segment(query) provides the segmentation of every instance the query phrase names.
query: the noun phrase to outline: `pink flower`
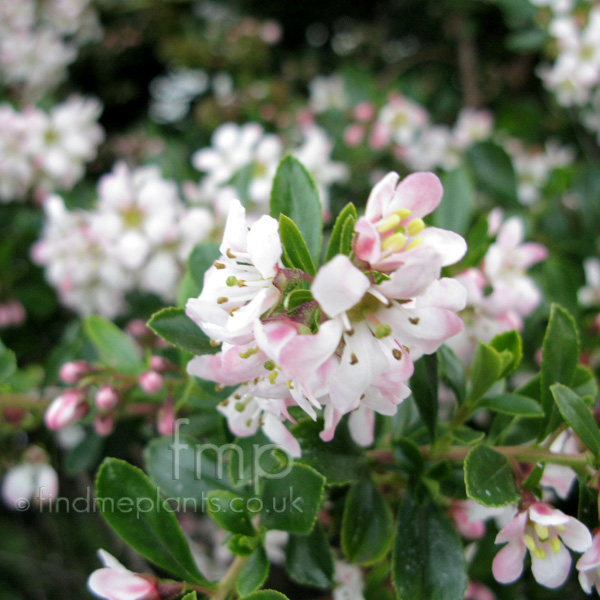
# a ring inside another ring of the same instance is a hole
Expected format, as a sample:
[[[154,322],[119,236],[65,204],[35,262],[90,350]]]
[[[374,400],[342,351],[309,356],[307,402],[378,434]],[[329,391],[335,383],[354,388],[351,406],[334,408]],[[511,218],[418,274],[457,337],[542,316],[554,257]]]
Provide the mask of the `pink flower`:
[[[81,377],[89,371],[89,366],[86,361],[80,360],[79,361],[69,362],[62,365],[60,369],[59,376],[65,383],[70,384],[77,383]]]
[[[600,596],[600,530],[595,529],[592,545],[580,558],[575,566],[579,572],[579,581],[582,588],[587,594],[591,594],[594,587]]]
[[[106,411],[115,408],[119,401],[119,397],[116,391],[112,386],[108,385],[103,385],[96,394],[95,399],[95,403],[97,407],[101,410]]]
[[[467,585],[467,588],[465,596],[465,600],[496,600],[495,594],[486,586],[479,582],[469,581]]]
[[[163,376],[155,371],[148,371],[139,376],[139,384],[142,390],[148,394],[152,394],[156,393],[160,391],[163,385]]]
[[[576,479],[576,474],[571,468],[561,465],[547,464],[544,471],[540,484],[545,487],[549,487],[554,489],[559,498],[564,500],[568,497],[573,484]],[[563,454],[576,454],[580,451],[579,442],[572,429],[567,429],[558,436],[550,446],[550,451],[554,453]]]
[[[509,543],[499,551],[493,562],[492,568],[494,576],[500,583],[511,583],[519,578],[523,570],[523,562],[528,549],[531,555],[533,574],[537,582],[549,588],[557,588],[565,582],[568,576],[571,564],[571,557],[565,545],[578,552],[584,552],[593,544],[590,532],[581,522],[542,502],[534,502],[525,510],[521,512],[505,527],[497,534],[496,543]]]
[[[32,447],[25,453],[24,462],[9,469],[3,479],[1,492],[4,503],[10,508],[23,510],[25,501],[33,500],[37,505],[57,496],[58,490],[58,476],[53,467],[47,463],[47,456],[39,447]]]
[[[52,430],[57,430],[74,423],[80,419],[87,413],[88,409],[84,394],[82,390],[74,389],[67,389],[50,404],[45,413],[44,418],[47,427]]]
[[[105,567],[92,572],[88,580],[88,587],[92,593],[99,597],[109,600],[160,600],[156,582],[129,571],[112,556],[104,550],[99,550],[98,555]]]
[[[485,533],[486,527],[483,519],[473,519],[472,516],[473,511],[471,509],[472,505],[472,501],[468,500],[467,501],[455,500],[450,509],[450,514],[457,532],[466,539],[473,540],[481,538]]]

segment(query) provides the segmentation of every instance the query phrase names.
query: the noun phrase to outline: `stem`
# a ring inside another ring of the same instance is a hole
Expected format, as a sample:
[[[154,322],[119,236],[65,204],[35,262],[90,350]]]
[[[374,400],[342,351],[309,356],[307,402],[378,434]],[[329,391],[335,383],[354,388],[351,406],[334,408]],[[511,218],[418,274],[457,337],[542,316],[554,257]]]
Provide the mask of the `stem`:
[[[226,600],[230,593],[233,589],[249,557],[246,557],[237,556],[229,568],[222,580],[216,592],[212,597],[212,600]]]

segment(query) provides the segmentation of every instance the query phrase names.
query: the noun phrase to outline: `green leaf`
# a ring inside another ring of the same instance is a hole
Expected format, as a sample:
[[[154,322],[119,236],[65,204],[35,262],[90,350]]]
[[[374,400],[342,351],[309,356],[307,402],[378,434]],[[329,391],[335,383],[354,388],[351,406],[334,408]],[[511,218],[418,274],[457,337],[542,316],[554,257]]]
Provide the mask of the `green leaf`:
[[[396,528],[396,537],[392,560],[392,576],[398,598],[402,600],[463,600],[467,583],[466,564],[463,548],[457,533],[442,508],[437,505],[428,497],[420,501],[417,497],[417,490],[409,488],[399,513]]]
[[[242,534],[233,534],[227,543],[227,547],[230,551],[232,553],[238,556],[242,556],[246,557],[252,555],[259,546],[260,548],[260,540],[256,535],[250,536]]]
[[[352,248],[352,243],[355,223],[358,217],[356,209],[352,203],[348,203],[338,215],[334,224],[325,257],[325,262],[331,260],[335,255],[340,254],[350,255]]]
[[[558,417],[550,388],[553,384],[558,383],[570,386],[574,378],[579,358],[579,342],[577,329],[573,317],[563,308],[555,304],[551,308],[550,318],[545,334],[542,346],[541,381],[540,387],[541,393],[541,403],[545,414],[537,440],[542,440],[548,435],[555,425]]]
[[[265,551],[263,547],[259,546],[249,557],[242,570],[236,584],[236,589],[239,595],[246,595],[253,592],[262,586],[268,577],[270,565]]]
[[[567,423],[569,424],[585,446],[593,453],[596,458],[600,458],[600,433],[594,416],[583,399],[567,387],[561,384],[556,384],[551,387],[551,392],[561,414]]]
[[[318,521],[309,535],[300,535],[294,534],[290,535],[286,550],[285,567],[291,578],[298,583],[327,589],[333,585],[334,565],[334,559],[326,535],[321,525]]]
[[[261,523],[268,529],[276,529],[292,533],[309,534],[315,523],[318,511],[322,502],[326,479],[315,470],[305,465],[296,463],[284,477],[280,477],[280,473],[265,480],[261,496],[263,504],[263,511],[261,515]]]
[[[253,593],[240,599],[241,600],[289,600],[285,595],[279,592],[272,590],[261,590]]]
[[[198,445],[196,440],[181,434],[176,442],[170,437],[161,437],[153,440],[145,447],[144,454],[146,468],[151,478],[161,491],[169,496],[179,500],[182,509],[197,510],[197,501],[210,491],[218,489],[233,490],[233,485],[229,482],[228,471],[224,463],[237,450],[231,445],[225,445],[210,447],[210,445]]]
[[[423,456],[417,444],[412,440],[406,437],[400,437],[394,441],[394,457],[399,468],[412,475],[419,475],[423,471],[425,464]]]
[[[168,307],[155,313],[150,319],[147,324],[149,328],[168,343],[181,349],[196,355],[213,354],[217,353],[221,348],[211,345],[210,340],[194,321],[187,316],[184,308]]]
[[[341,536],[341,543],[343,551],[352,563],[365,564],[373,564],[385,556],[389,550],[393,540],[393,519],[391,511],[385,499],[371,481],[365,480],[353,485],[347,495],[344,509]]]
[[[195,591],[193,591],[184,595],[181,600],[197,600],[197,595]]]
[[[97,315],[91,315],[84,320],[83,324],[84,330],[89,339],[99,352],[101,360],[107,365],[124,374],[136,375],[142,373],[145,368],[143,363],[133,342],[113,323]]]
[[[296,224],[304,239],[314,262],[319,263],[322,241],[322,209],[317,189],[314,182],[305,167],[295,158],[288,155],[280,162],[274,179],[270,203],[270,215],[278,220],[281,213],[288,217]]]
[[[580,396],[584,397],[585,396],[596,398],[598,394],[598,386],[592,370],[588,367],[584,365],[578,364],[576,368],[574,376],[570,386],[572,390],[576,392]]]
[[[437,356],[434,354],[424,356],[416,362],[413,375],[410,381],[411,391],[421,417],[428,430],[431,440],[435,440],[436,432],[438,409],[438,381]]]
[[[532,399],[525,396],[521,396],[516,394],[502,394],[500,395],[488,396],[478,403],[477,407],[487,409],[504,414],[525,417],[542,417],[544,413],[539,403]]]
[[[472,445],[482,440],[485,436],[485,432],[476,430],[469,427],[465,425],[462,425],[454,430],[452,433],[452,438],[461,445]]]
[[[17,368],[17,364],[16,357],[13,351],[5,349],[0,352],[0,382],[7,380],[15,372]]]
[[[470,402],[475,402],[481,398],[487,391],[501,376],[504,366],[504,360],[500,353],[490,346],[479,341],[476,348],[471,369],[471,387],[469,397]]]
[[[187,264],[190,274],[201,292],[204,282],[204,276],[206,272],[220,256],[219,245],[215,243],[203,243],[195,246],[189,256]]]
[[[454,170],[441,175],[441,180],[443,187],[443,197],[440,204],[433,214],[433,225],[454,231],[462,235],[467,233],[475,201],[475,192],[472,178],[465,167],[460,167]]]
[[[517,197],[517,182],[515,173],[512,162],[510,158],[503,148],[491,142],[481,142],[471,147],[467,152],[468,157],[478,183],[478,186],[494,194],[498,194],[512,199]]]
[[[279,217],[279,231],[283,250],[282,259],[284,265],[290,268],[299,269],[312,276],[314,276],[316,272],[313,260],[301,232],[293,221],[282,213]]]
[[[237,494],[226,490],[213,490],[208,493],[208,511],[209,515],[219,526],[228,531],[244,535],[251,536],[255,534],[255,531],[248,513],[246,509],[245,498],[241,497]]]
[[[506,506],[517,501],[520,497],[514,479],[510,463],[503,455],[484,445],[480,444],[472,449],[467,456],[464,464],[465,480],[467,496],[485,506],[494,507]]]
[[[105,443],[105,438],[97,435],[92,429],[85,436],[78,444],[67,451],[64,456],[64,467],[66,472],[70,477],[96,466],[100,461],[102,457],[102,453]]]
[[[512,358],[510,362],[503,370],[501,377],[502,378],[506,377],[516,370],[522,359],[522,341],[519,334],[516,330],[512,330],[499,334],[493,338],[489,345],[501,353],[506,351],[510,352]]]
[[[292,433],[299,443],[302,449],[302,455],[299,461],[312,467],[325,477],[328,485],[345,485],[367,476],[368,471],[368,464],[363,450],[352,440],[345,422],[340,423],[336,431],[335,437],[329,442],[324,442],[319,435],[323,427],[322,421],[303,420],[291,429]]]
[[[166,507],[159,495],[156,487],[141,470],[124,461],[108,457],[100,467],[96,480],[96,496],[103,516],[120,537],[132,548],[163,569],[181,579],[205,586],[213,587],[198,570],[186,539],[172,511]]]
[[[448,346],[442,345],[437,352],[440,376],[443,382],[450,387],[455,394],[460,405],[464,400],[466,395],[466,386],[464,370],[462,363],[453,351]]]

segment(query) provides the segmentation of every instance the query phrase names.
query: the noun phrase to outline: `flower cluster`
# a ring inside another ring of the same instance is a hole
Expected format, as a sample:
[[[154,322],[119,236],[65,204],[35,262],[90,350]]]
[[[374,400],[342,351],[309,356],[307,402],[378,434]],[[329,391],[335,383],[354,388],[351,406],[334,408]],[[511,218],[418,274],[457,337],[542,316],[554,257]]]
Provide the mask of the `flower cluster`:
[[[202,295],[187,302],[187,313],[221,349],[216,355],[195,357],[188,365],[188,373],[224,385],[241,386],[220,407],[235,435],[250,436],[261,426],[266,435],[298,457],[301,448],[282,422],[291,419],[290,408],[297,406],[314,419],[322,412],[326,424],[320,437],[330,441],[341,418],[351,412],[349,424],[354,440],[363,445],[372,444],[374,413],[393,415],[399,403],[411,393],[407,385],[417,358],[436,351],[439,346],[462,329],[462,322],[455,314],[465,306],[465,290],[456,280],[440,277],[442,267],[460,260],[467,248],[463,239],[452,232],[425,226],[422,218],[436,208],[442,198],[442,187],[435,174],[418,172],[401,181],[391,172],[371,191],[364,216],[355,223],[351,257],[338,253],[317,271],[314,277],[299,270],[284,268],[277,220],[264,215],[248,229],[244,209],[239,200],[232,201],[220,250],[222,255],[206,273]]]
[[[521,330],[523,326],[523,318],[532,313],[541,301],[541,293],[526,272],[528,268],[546,258],[548,252],[544,246],[531,242],[523,243],[525,233],[523,221],[518,217],[510,218],[500,225],[501,213],[495,211],[489,216],[491,234],[496,233],[496,239],[489,247],[479,268],[471,267],[455,278],[462,283],[467,291],[467,308],[461,315],[465,324],[464,330],[458,335],[449,340],[448,345],[467,363],[471,360],[478,339],[488,343],[497,334],[513,329]]]
[[[238,196],[240,187],[248,187],[244,190],[249,200],[263,209],[268,203],[276,169],[284,153],[284,144],[279,136],[266,133],[259,123],[247,123],[240,126],[233,123],[225,123],[217,128],[213,134],[211,147],[198,150],[192,157],[193,165],[199,170],[205,172],[198,191],[199,200],[214,205],[217,214],[226,215],[231,201]],[[303,142],[300,146],[291,149],[291,153],[303,161],[315,180],[321,194],[322,203],[326,210],[328,206],[328,189],[332,184],[345,180],[348,176],[347,167],[341,163],[331,160],[333,144],[322,129],[312,125],[305,129]]]
[[[366,138],[370,147],[375,150],[389,149],[411,169],[418,169],[422,170],[440,168],[449,170],[457,167],[465,150],[475,143],[490,138],[493,122],[492,115],[487,111],[480,111],[467,107],[461,111],[453,127],[431,123],[429,113],[423,106],[400,94],[393,94],[377,113],[374,106],[369,103],[361,103],[353,109],[354,122],[347,127],[345,134],[345,141],[350,147],[360,143]]]
[[[99,144],[104,140],[104,133],[98,122],[102,109],[101,104],[95,99],[72,96],[65,101],[56,105],[48,112],[35,108],[30,108],[21,112],[6,104],[0,105],[0,128],[2,132],[0,139],[0,202],[23,200],[31,193],[42,200],[49,191],[70,189],[84,174],[84,164],[95,158]]]
[[[33,248],[33,260],[45,267],[47,280],[57,289],[62,303],[81,314],[97,313],[110,318],[122,313],[126,307],[125,296],[130,290],[139,289],[156,294],[166,299],[172,299],[182,272],[183,263],[195,243],[206,238],[213,228],[213,218],[208,210],[201,208],[188,209],[180,198],[175,183],[163,179],[156,167],[145,167],[131,170],[123,163],[118,163],[111,173],[102,177],[98,185],[98,200],[93,211],[67,210],[59,197],[52,196],[45,205],[47,220],[43,236]]]
[[[17,90],[28,101],[33,101],[55,88],[66,76],[66,67],[75,60],[78,48],[88,42],[99,38],[101,31],[97,16],[89,0],[25,0],[18,2],[2,2],[0,9],[0,77],[6,85]]]

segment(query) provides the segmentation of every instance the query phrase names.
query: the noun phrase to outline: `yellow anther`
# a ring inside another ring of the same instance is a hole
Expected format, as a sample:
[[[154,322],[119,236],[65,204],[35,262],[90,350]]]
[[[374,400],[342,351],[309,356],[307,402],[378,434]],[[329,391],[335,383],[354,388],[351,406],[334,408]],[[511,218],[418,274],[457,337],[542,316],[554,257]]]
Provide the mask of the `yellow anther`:
[[[226,297],[220,297],[218,298],[217,299],[217,304],[223,304],[228,302],[230,300]]]
[[[394,213],[393,213],[381,221],[377,227],[377,229],[380,233],[384,233],[388,231],[393,230],[396,226],[400,224],[401,220],[400,216]]]
[[[544,559],[546,557],[546,553],[544,549],[540,546],[538,546],[533,552],[533,553],[536,557],[540,559]]]
[[[385,251],[390,250],[394,252],[402,249],[406,242],[406,236],[401,233],[397,233],[386,238],[382,242],[382,250]]]
[[[555,525],[554,528],[559,531],[562,532],[565,530],[565,526],[563,525]]]
[[[409,250],[413,249],[417,247],[423,242],[423,236],[419,236],[415,238],[406,246],[405,250]]]
[[[423,220],[419,218],[417,218],[408,223],[407,228],[408,231],[411,236],[414,236],[420,233],[425,228],[425,224]]]
[[[561,548],[561,544],[560,541],[558,537],[554,537],[550,542],[550,547],[553,553],[558,554]]]
[[[524,536],[524,540],[525,544],[529,550],[533,553],[535,553],[536,547],[535,541],[531,535],[527,534]]]
[[[538,523],[534,523],[534,526],[535,530],[539,537],[540,541],[544,541],[548,539],[549,535],[549,531],[548,527],[545,526]]]
[[[273,371],[269,374],[268,378],[269,382],[273,385],[274,385],[278,376],[279,372],[277,371]]]
[[[413,212],[409,209],[403,208],[398,210],[393,213],[399,216],[401,220],[403,220],[410,216]]]
[[[247,351],[239,353],[240,358],[245,359],[246,359],[253,355],[258,353],[260,351],[258,347],[254,347],[256,348],[249,348]]]
[[[286,383],[287,388],[291,390],[294,389],[293,383],[292,380],[287,380]]]

